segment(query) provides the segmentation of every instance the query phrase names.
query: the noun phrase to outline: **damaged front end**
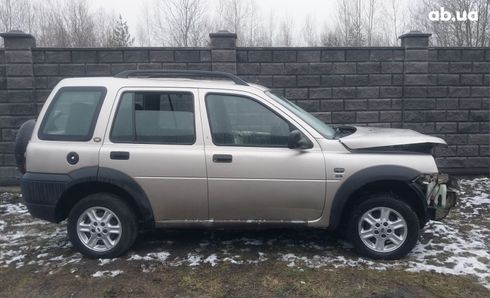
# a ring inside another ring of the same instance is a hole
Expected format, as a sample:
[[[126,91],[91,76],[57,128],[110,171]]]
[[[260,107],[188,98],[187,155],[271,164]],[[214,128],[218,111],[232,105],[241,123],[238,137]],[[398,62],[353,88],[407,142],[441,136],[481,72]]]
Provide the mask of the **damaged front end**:
[[[457,180],[446,174],[427,174],[417,177],[414,182],[421,186],[425,193],[428,208],[427,212],[430,219],[435,220],[441,220],[447,216],[451,208],[455,206],[459,192],[459,188]]]

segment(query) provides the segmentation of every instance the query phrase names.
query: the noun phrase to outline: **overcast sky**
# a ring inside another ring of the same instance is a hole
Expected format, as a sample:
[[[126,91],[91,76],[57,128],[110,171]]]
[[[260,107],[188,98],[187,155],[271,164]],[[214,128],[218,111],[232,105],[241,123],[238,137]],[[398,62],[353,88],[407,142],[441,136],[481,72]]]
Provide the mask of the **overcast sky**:
[[[336,0],[256,0],[257,5],[264,14],[268,15],[268,11],[273,10],[276,16],[289,15],[293,17],[295,29],[303,26],[305,17],[310,14],[314,17],[319,26],[335,17]],[[127,21],[131,31],[134,35],[138,24],[138,20],[142,12],[142,6],[144,2],[152,3],[152,0],[90,0],[93,8],[101,7],[110,12],[114,12],[116,15],[121,14],[123,18]],[[208,1],[216,3],[218,0],[210,0]]]

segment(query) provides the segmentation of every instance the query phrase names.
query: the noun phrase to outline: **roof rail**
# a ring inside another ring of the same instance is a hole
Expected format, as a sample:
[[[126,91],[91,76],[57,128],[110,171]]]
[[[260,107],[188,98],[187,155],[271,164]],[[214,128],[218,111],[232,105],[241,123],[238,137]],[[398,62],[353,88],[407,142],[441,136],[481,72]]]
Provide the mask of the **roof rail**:
[[[182,76],[187,77],[187,76],[210,77],[221,77],[226,78],[232,80],[235,84],[239,85],[250,86],[247,82],[235,75],[229,73],[217,71],[188,70],[158,70],[155,69],[151,70],[129,70],[123,71],[113,76],[117,78],[142,77],[146,77],[153,78],[157,77],[174,76]]]

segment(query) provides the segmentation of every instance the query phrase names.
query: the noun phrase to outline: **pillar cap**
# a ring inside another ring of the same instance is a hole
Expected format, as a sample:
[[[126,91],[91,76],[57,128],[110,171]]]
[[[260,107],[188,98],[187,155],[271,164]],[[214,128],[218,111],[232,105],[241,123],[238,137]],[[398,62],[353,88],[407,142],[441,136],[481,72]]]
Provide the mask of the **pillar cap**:
[[[227,30],[219,30],[219,31],[212,33],[209,34],[210,38],[216,38],[214,37],[223,38],[237,38],[237,34],[229,31]]]
[[[428,47],[429,43],[429,38],[432,34],[428,33],[424,33],[420,31],[416,30],[414,30],[399,36],[399,38],[401,41],[401,46],[407,48],[424,48]]]
[[[413,30],[401,35],[397,38],[401,39],[409,37],[429,37],[433,34],[429,33],[424,33],[421,31],[417,30]]]
[[[216,49],[236,49],[237,34],[226,30],[220,30],[220,31],[213,33],[209,34],[211,42],[211,48]]]
[[[13,30],[8,32],[0,33],[0,37],[4,38],[4,49],[21,50],[27,50],[31,49],[36,46],[36,42],[34,37],[30,34],[25,33],[19,30]]]
[[[12,31],[0,33],[0,37],[5,38],[34,38],[33,35],[26,33],[20,30],[10,30]]]

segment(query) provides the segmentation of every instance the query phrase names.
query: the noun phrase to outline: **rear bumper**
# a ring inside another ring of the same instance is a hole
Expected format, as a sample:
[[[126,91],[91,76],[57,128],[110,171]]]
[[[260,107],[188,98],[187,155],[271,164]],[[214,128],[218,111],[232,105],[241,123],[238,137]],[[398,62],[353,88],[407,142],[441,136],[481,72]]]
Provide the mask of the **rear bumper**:
[[[57,212],[57,205],[63,193],[66,189],[71,179],[68,175],[56,174],[26,173],[21,177],[21,188],[24,200],[30,214],[34,217],[56,223],[60,221],[61,217]]]
[[[58,218],[56,214],[56,206],[54,205],[48,205],[38,204],[26,203],[27,208],[30,214],[34,217],[44,220],[52,222],[57,223],[60,221],[56,218]]]

